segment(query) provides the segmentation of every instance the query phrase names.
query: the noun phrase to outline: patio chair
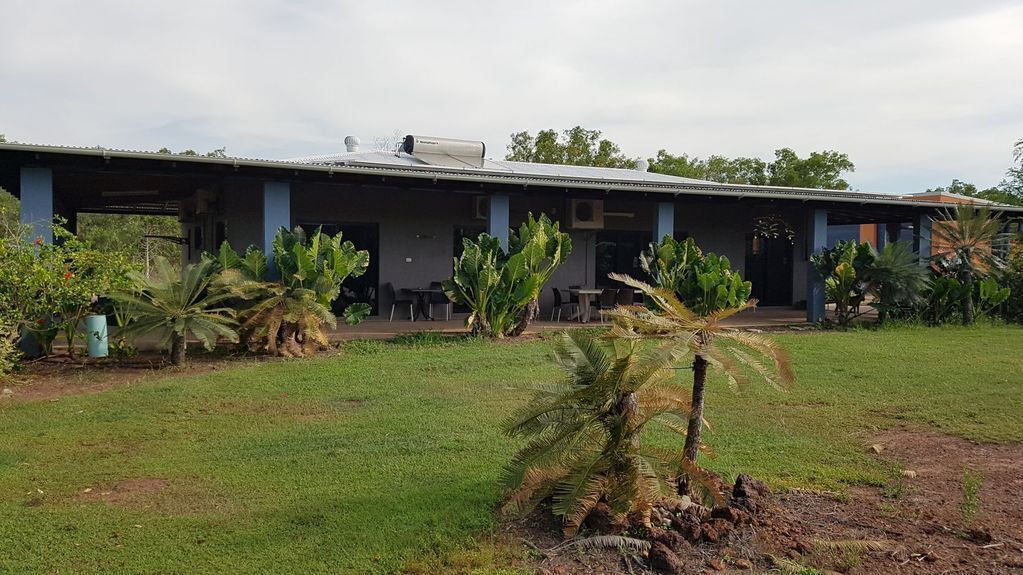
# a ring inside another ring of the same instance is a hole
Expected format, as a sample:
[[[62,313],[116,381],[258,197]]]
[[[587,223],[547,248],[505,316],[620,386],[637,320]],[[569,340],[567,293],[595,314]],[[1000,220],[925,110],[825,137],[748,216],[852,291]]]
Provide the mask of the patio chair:
[[[413,299],[398,299],[393,285],[389,282],[388,282],[383,285],[382,290],[388,297],[392,303],[390,314],[389,321],[393,321],[394,313],[397,306],[408,306],[410,321],[414,322],[415,318],[415,303]],[[403,289],[403,294],[405,293]]]
[[[436,304],[444,306],[446,320],[450,320],[452,314],[453,304],[444,293],[429,293],[429,315],[433,318],[433,306]],[[429,286],[431,290],[437,289],[438,290],[442,289],[442,282],[431,282]]]
[[[635,302],[635,298],[636,290],[633,288],[620,288],[618,291],[616,301],[617,305],[624,306],[633,305]]]
[[[578,304],[574,304],[569,302],[565,302],[562,295],[561,290],[555,287],[551,287],[554,297],[554,303],[551,312],[551,321],[561,321],[561,314],[565,306],[568,306],[569,310],[573,309],[573,306],[578,308]]]
[[[618,290],[614,288],[604,288],[594,303],[600,316],[601,323],[604,323],[605,319],[605,312],[615,307],[618,297]]]
[[[571,289],[572,290],[576,290],[581,289],[581,285],[568,285],[569,295],[569,303],[578,306],[579,302],[578,295],[577,293],[572,293]]]

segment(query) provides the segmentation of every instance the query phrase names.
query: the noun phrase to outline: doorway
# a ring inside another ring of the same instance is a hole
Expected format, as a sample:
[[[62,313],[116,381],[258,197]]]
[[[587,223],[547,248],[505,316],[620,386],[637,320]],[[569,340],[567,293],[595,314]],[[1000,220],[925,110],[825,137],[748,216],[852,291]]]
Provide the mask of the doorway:
[[[788,237],[768,237],[757,234],[746,234],[745,279],[752,283],[752,297],[757,299],[760,304],[766,306],[792,306],[793,260],[793,243]]]
[[[613,273],[625,274],[637,279],[648,280],[640,265],[639,257],[642,251],[648,249],[653,235],[651,231],[621,230],[599,230],[596,235],[595,286],[599,288],[608,287],[621,287],[607,275]]]

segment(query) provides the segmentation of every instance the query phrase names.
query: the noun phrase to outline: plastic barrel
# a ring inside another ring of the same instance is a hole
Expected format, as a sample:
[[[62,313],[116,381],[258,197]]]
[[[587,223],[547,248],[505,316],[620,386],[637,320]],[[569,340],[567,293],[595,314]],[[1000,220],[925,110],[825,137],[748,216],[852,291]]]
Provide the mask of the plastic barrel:
[[[107,319],[105,315],[92,315],[85,318],[86,333],[88,352],[88,356],[93,358],[108,357]]]

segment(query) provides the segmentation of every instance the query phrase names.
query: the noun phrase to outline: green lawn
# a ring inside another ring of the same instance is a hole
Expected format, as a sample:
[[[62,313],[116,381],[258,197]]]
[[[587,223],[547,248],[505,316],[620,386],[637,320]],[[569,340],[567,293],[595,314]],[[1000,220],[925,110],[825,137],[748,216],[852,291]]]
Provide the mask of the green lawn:
[[[493,524],[498,471],[517,446],[500,435],[500,421],[526,395],[515,387],[558,376],[548,361],[548,341],[517,344],[468,342],[417,347],[376,342],[356,342],[343,357],[245,365],[200,376],[170,377],[131,387],[51,401],[0,405],[0,573],[388,573],[416,559],[466,545]],[[863,441],[872,431],[902,424],[924,425],[977,440],[1023,441],[1023,328],[987,327],[783,335],[780,339],[791,350],[798,377],[797,388],[786,394],[758,385],[734,394],[720,381],[711,382],[707,416],[715,428],[706,438],[720,455],[708,465],[727,476],[746,471],[780,486],[842,487],[846,483],[882,483],[891,472],[864,453]],[[115,482],[136,478],[164,478],[167,487],[153,492],[116,494],[116,503],[95,500]]]

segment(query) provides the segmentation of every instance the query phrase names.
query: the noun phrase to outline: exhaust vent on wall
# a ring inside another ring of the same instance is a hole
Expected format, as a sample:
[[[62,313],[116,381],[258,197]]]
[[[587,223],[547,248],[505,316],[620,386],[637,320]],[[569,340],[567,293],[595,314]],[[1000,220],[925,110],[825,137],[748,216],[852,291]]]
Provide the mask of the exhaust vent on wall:
[[[430,165],[457,168],[482,168],[485,151],[484,142],[410,135],[406,135],[402,147],[405,152]]]

